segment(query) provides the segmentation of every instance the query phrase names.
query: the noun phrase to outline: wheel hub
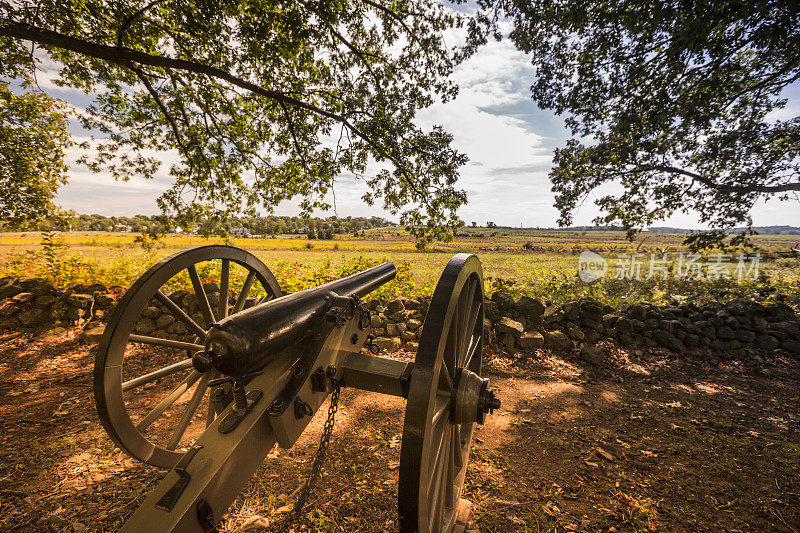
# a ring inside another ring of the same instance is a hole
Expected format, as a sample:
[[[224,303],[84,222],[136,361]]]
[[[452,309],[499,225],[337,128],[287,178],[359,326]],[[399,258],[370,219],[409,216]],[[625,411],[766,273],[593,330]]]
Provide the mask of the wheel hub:
[[[489,380],[480,376],[466,368],[457,370],[456,382],[451,400],[451,416],[454,423],[459,424],[467,424],[476,422],[480,424],[484,424],[486,414],[492,414],[495,409],[499,409],[501,405],[500,401],[495,395],[493,390],[488,389]]]

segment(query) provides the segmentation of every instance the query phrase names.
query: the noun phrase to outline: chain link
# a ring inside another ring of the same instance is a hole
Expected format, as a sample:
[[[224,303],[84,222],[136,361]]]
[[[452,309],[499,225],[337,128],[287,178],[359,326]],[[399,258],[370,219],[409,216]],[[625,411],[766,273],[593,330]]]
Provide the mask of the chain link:
[[[302,489],[293,509],[288,513],[277,532],[284,533],[300,516],[313,486],[321,471],[325,456],[333,430],[335,421],[335,416],[338,409],[338,403],[340,391],[340,385],[336,379],[331,378],[333,388],[326,421],[325,421],[318,449],[313,462],[310,473]]]

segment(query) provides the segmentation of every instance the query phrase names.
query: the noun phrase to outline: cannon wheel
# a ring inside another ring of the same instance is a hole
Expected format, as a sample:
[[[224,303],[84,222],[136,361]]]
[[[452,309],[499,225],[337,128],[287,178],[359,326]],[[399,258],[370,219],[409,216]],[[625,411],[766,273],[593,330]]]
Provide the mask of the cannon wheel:
[[[402,439],[398,499],[400,530],[404,532],[450,532],[455,525],[462,487],[464,482],[475,423],[456,424],[452,421],[450,410],[457,370],[464,367],[481,376],[483,341],[484,301],[482,268],[476,256],[469,254],[458,254],[449,261],[435,289],[423,328],[410,382]]]
[[[172,468],[186,452],[178,447],[204,398],[211,373],[200,374],[192,367],[191,356],[204,348],[203,344],[210,325],[217,320],[242,310],[257,280],[265,293],[262,302],[282,295],[282,291],[269,269],[255,256],[241,249],[229,246],[209,245],[181,251],[155,264],[131,286],[116,305],[103,334],[95,361],[94,376],[94,396],[100,419],[108,434],[119,447],[135,458],[154,466]],[[143,308],[151,303],[166,308],[174,318],[185,326],[188,337],[181,340],[133,334]],[[161,290],[174,276],[186,270],[204,320],[199,321],[190,317]],[[154,369],[131,377],[141,365],[134,354],[134,345],[151,345],[173,351],[165,356],[169,364],[159,361]],[[198,272],[201,263],[201,270],[219,272],[220,298],[215,310],[209,303]],[[234,304],[226,297],[231,289],[231,266],[238,265],[247,272]],[[154,408],[135,422],[124,394],[135,394],[136,402],[151,402]],[[145,434],[160,417],[169,435],[167,439]],[[179,404],[194,385],[194,390],[184,408]],[[186,375],[173,389],[180,372]],[[164,420],[165,416],[175,415],[178,420]],[[210,405],[207,423],[214,417]]]

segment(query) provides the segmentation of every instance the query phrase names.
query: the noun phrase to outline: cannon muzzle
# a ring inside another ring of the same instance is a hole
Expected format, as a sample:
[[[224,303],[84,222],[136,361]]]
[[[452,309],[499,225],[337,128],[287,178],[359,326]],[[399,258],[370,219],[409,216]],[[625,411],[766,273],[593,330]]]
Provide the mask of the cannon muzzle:
[[[207,371],[213,368],[227,376],[243,376],[261,369],[280,351],[303,340],[310,335],[317,322],[328,310],[336,297],[362,297],[396,277],[396,267],[390,263],[385,263],[348,277],[272,300],[226,318],[213,325],[208,333],[205,344],[206,351],[196,355],[192,361],[198,370]]]

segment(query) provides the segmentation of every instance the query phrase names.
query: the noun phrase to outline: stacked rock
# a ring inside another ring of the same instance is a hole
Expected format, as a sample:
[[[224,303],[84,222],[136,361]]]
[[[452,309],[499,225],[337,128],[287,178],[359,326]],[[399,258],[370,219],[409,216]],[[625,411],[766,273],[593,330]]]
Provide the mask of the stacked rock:
[[[792,307],[782,302],[763,304],[742,298],[723,303],[686,304],[660,307],[642,301],[617,310],[590,297],[549,306],[539,299],[523,296],[516,300],[504,292],[495,292],[485,302],[484,330],[487,339],[509,352],[530,351],[544,347],[561,351],[579,348],[581,357],[590,362],[602,361],[603,351],[594,344],[603,338],[624,346],[662,347],[677,352],[690,348],[707,348],[721,355],[738,356],[751,351],[780,351],[800,355],[800,320]],[[1,278],[0,283],[0,328],[44,331],[55,326],[83,326],[82,338],[87,342],[97,342],[102,334],[103,326],[124,290],[120,287],[106,287],[102,284],[76,285],[60,292],[44,278]],[[429,295],[416,298],[396,298],[389,301],[377,299],[370,301],[374,342],[387,352],[401,350],[415,352],[430,303]],[[169,337],[191,335],[184,323],[177,319],[158,301],[152,300],[142,311],[133,331],[138,334]],[[177,289],[168,296],[201,326],[205,324],[195,293]],[[205,283],[204,288],[212,308],[217,308],[220,296],[219,287],[214,283]],[[250,297],[244,307],[252,307],[257,301]],[[229,304],[235,304],[235,295],[229,294]]]
[[[403,298],[398,298],[388,301],[378,299],[370,301],[368,307],[372,314],[373,341],[384,351],[391,352],[401,349],[415,352],[418,346],[419,337],[426,313],[430,304],[430,297],[424,296],[417,299]]]

